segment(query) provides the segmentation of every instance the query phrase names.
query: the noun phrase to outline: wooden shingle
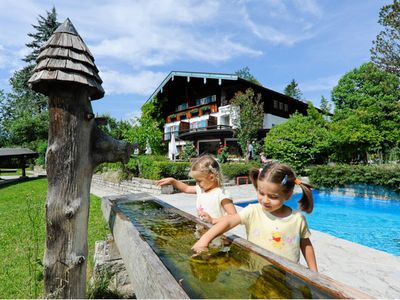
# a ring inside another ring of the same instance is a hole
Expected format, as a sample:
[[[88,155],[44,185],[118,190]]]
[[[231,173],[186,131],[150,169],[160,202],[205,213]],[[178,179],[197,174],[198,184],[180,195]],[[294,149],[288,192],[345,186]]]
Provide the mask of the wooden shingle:
[[[104,91],[101,85],[102,81],[98,73],[99,71],[94,62],[93,56],[69,19],[66,19],[64,23],[60,25],[50,38],[41,48],[37,60],[37,64],[33,70],[33,74],[28,82],[32,89],[43,94],[48,95],[53,83],[57,83],[58,88],[62,84],[76,83],[82,85],[88,89],[91,100],[99,99],[104,96]]]

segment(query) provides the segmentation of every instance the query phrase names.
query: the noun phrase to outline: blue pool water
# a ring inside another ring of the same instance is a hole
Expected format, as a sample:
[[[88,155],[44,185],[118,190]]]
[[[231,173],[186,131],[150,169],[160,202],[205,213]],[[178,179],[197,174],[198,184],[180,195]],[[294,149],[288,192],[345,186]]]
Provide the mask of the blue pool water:
[[[384,251],[400,257],[400,200],[381,200],[373,198],[367,198],[328,194],[313,190],[314,202],[314,211],[309,215],[305,214],[310,228],[341,238],[373,248]],[[295,194],[286,204],[291,207],[297,209],[297,201],[300,197],[300,194]],[[243,207],[251,203],[255,203],[258,201],[253,201],[245,203],[239,205]]]

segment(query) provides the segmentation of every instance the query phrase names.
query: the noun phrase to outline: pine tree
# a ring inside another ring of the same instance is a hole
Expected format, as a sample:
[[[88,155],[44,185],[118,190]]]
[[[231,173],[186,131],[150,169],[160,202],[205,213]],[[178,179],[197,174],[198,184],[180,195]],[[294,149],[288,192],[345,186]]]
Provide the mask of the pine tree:
[[[394,0],[392,4],[386,5],[381,8],[379,15],[379,19],[378,23],[384,26],[384,30],[379,33],[373,43],[374,46],[371,50],[371,59],[379,68],[392,73],[400,77],[400,3],[398,0]]]
[[[330,114],[331,112],[332,107],[328,100],[323,96],[321,96],[320,107],[321,111],[326,115]]]
[[[10,79],[11,92],[1,99],[0,116],[0,127],[3,131],[2,136],[8,137],[4,144],[9,145],[15,145],[27,147],[36,150],[44,144],[47,140],[48,124],[47,101],[46,97],[31,90],[28,86],[28,81],[31,76],[40,47],[45,43],[59,25],[56,19],[56,9],[53,7],[51,11],[47,13],[47,17],[39,16],[38,21],[38,25],[32,25],[37,32],[35,33],[28,33],[29,37],[33,38],[32,42],[25,45],[32,50],[23,60],[29,64],[14,73]]]
[[[37,31],[34,33],[28,33],[28,37],[29,35],[33,40],[25,45],[29,48],[33,51],[27,55],[23,60],[30,64],[34,64],[38,55],[40,51],[40,47],[45,43],[57,28],[61,24],[57,20],[57,14],[54,5],[50,12],[46,11],[48,17],[44,17],[39,14],[38,21],[38,25],[31,25]]]
[[[295,99],[301,100],[302,96],[302,94],[298,86],[298,84],[293,78],[292,81],[286,86],[284,90],[284,94]]]
[[[235,74],[236,75],[241,78],[249,81],[255,84],[262,86],[262,85],[250,72],[250,71],[249,67],[246,66],[236,71]]]

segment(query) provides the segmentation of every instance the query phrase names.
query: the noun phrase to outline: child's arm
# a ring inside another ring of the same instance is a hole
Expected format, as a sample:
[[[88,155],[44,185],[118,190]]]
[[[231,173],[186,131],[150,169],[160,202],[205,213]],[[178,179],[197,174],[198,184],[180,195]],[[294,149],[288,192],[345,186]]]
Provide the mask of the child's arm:
[[[224,233],[225,232],[241,223],[241,220],[239,214],[236,214],[232,215],[228,215],[223,217],[219,219],[218,223],[217,223],[211,228],[193,245],[192,250],[196,252],[197,253],[203,251],[207,248],[209,243],[216,237]]]
[[[309,269],[312,271],[318,272],[318,271],[315,254],[313,246],[309,238],[301,238],[300,241],[300,247],[303,255],[305,259]]]
[[[221,205],[227,214],[228,215],[233,215],[237,213],[236,209],[231,199],[226,198],[221,201]],[[199,216],[202,220],[211,224],[215,224],[218,223],[223,216],[218,218],[213,218],[206,212],[204,211],[200,213]]]
[[[190,186],[182,182],[171,177],[167,177],[169,178],[164,178],[156,182],[157,187],[158,186],[161,186],[169,184],[171,184],[175,187],[182,192],[192,194],[196,194],[196,190],[195,186]]]

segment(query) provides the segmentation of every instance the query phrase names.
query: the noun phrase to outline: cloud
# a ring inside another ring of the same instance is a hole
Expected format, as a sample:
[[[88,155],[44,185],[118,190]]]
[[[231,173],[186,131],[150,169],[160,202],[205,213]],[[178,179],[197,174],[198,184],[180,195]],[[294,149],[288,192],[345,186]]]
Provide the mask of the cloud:
[[[322,10],[314,0],[304,0],[304,6],[302,0],[296,0],[293,5],[287,5],[284,1],[271,0],[267,1],[261,1],[256,7],[253,2],[247,3],[246,1],[240,11],[245,24],[253,34],[260,39],[275,45],[283,45],[290,46],[311,38],[317,33],[313,31],[314,29],[314,24],[319,21],[323,14]]]
[[[343,75],[333,75],[331,76],[318,78],[311,81],[300,82],[299,85],[301,91],[306,92],[328,91],[332,90],[333,87],[336,86],[339,80]]]
[[[136,94],[141,95],[148,96],[155,90],[158,85],[168,74],[162,72],[142,71],[133,75],[131,74],[126,74],[113,70],[102,70],[99,74],[103,81],[103,87],[107,95],[116,94]]]

